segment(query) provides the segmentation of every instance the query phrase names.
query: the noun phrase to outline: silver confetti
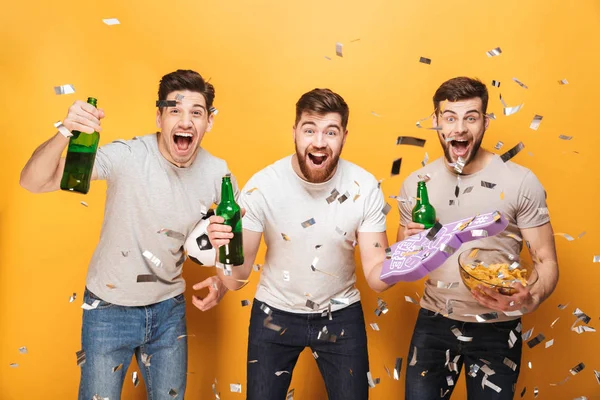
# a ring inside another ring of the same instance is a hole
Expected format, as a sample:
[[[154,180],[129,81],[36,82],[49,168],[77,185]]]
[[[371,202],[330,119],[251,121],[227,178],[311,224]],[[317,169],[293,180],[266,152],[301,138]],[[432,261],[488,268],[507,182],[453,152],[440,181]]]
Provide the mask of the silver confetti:
[[[172,398],[176,398],[178,396],[178,392],[175,389],[171,388],[168,393]]]
[[[485,375],[482,381],[482,386],[486,386],[490,388],[498,393],[500,393],[502,389],[498,386],[491,382],[487,379],[487,375]]]
[[[136,387],[137,387],[139,383],[139,380],[137,371],[134,371],[132,374],[132,382],[135,388]]]
[[[559,135],[559,139],[566,140],[570,140],[574,137],[572,136],[561,135],[563,134]]]
[[[500,81],[492,80],[492,86],[496,87],[500,87],[501,83]]]
[[[441,281],[436,281],[438,282],[436,284],[437,288],[448,289],[453,289],[458,287],[460,283],[458,282],[454,282],[448,283]]]
[[[408,136],[399,136],[397,139],[396,145],[410,145],[415,146],[422,147],[426,144],[426,140],[424,139]]]
[[[56,95],[66,95],[75,93],[75,89],[74,89],[73,85],[69,84],[59,86],[55,86],[54,89]]]
[[[81,201],[80,204],[86,207],[88,207],[88,205],[85,201]]]
[[[465,189],[463,192],[463,194],[467,194],[471,192],[472,191],[474,187],[472,186],[470,186],[466,188]]]
[[[529,340],[532,335],[534,328],[531,328],[531,329],[525,332],[522,336],[522,340],[525,341]]]
[[[291,281],[290,280],[290,272],[288,271],[283,271],[283,280],[287,282]]]
[[[386,202],[385,205],[382,210],[383,214],[386,215],[390,212],[391,208],[392,208],[390,204]]]
[[[143,274],[137,276],[137,283],[141,283],[156,282],[158,281],[158,277],[156,275],[152,274]]]
[[[536,346],[544,340],[545,340],[545,336],[541,333],[535,337],[527,342],[527,346],[528,344],[529,348],[532,348]]]
[[[315,350],[312,354],[314,358],[314,359],[318,359],[319,356],[318,355],[316,351]]]
[[[497,47],[493,49],[486,52],[487,56],[490,57],[499,56],[502,52],[501,48],[499,47]]]
[[[69,301],[71,303],[75,302],[73,301],[76,300],[77,294],[75,292],[71,295],[73,296],[70,296]]]
[[[240,384],[230,384],[230,391],[233,393],[242,393],[242,385]]]
[[[481,186],[484,187],[491,189],[492,189],[497,185],[494,183],[487,182],[482,180],[481,182]]]
[[[376,384],[372,377],[371,372],[367,372],[367,376],[368,384],[370,388],[374,388],[376,385]],[[378,382],[378,379],[377,380]]]
[[[488,231],[483,229],[476,229],[471,231],[472,237],[488,237]]]
[[[344,193],[344,194],[337,199],[340,204],[344,203],[348,198],[351,195],[347,192]]]
[[[151,366],[150,359],[151,361],[152,356],[145,353],[142,353],[141,356],[141,361],[144,366],[149,367]]]
[[[291,240],[285,233],[281,233],[282,238],[286,241],[291,241]]]
[[[163,228],[156,233],[162,234],[166,235],[165,236],[180,240],[185,240],[185,235],[179,232],[174,231],[170,229]]]
[[[543,118],[543,116],[539,115],[536,114],[530,124],[530,129],[535,130],[537,131],[541,122]]]
[[[26,347],[21,347],[18,349],[19,353],[24,354],[28,354],[28,351]]]
[[[119,365],[112,368],[112,371],[113,373],[120,370],[123,366],[122,362],[120,365],[119,363]]]
[[[421,162],[421,164],[423,167],[427,164],[429,160],[429,156],[427,152],[426,151],[424,158]]]
[[[596,379],[598,383],[599,385],[600,383],[600,371],[598,371],[594,370],[594,374]]]
[[[491,313],[486,313],[474,316],[478,322],[485,322],[498,319],[498,313],[496,312],[489,312]]]
[[[569,82],[568,83],[567,79],[560,79],[562,80],[558,81],[560,85],[567,85]]]
[[[593,260],[594,263],[600,263],[600,255],[594,255]]]
[[[86,362],[86,355],[84,350],[81,350],[76,352],[77,361],[77,365],[78,367],[82,365],[82,364]]]
[[[244,307],[249,305],[250,304],[249,300],[241,300],[241,306]]]
[[[585,364],[582,362],[581,362],[570,370],[570,373],[573,375],[575,375],[582,371],[585,367]]]
[[[304,229],[316,224],[314,223],[316,223],[314,218],[311,218],[301,223],[301,225]]]
[[[120,21],[116,18],[107,18],[109,19],[105,19],[101,20],[104,21],[102,22],[109,26],[115,25],[119,25],[120,23]]]
[[[154,265],[158,268],[162,267],[162,263],[160,259],[152,254],[150,251],[146,250],[145,250],[142,255],[147,259]]]
[[[401,374],[402,362],[402,358],[397,358],[396,360],[395,367],[393,373],[393,379],[395,380],[399,380],[400,372]]]
[[[19,364],[17,363],[11,363],[10,362],[9,367],[14,368],[20,367],[19,366]]]
[[[380,329],[377,323],[370,323],[371,328],[375,331],[380,331]]]
[[[336,44],[336,55],[340,57],[343,57],[343,44],[338,42]]]
[[[524,146],[523,142],[519,142],[519,143],[502,155],[501,158],[503,162],[506,162],[511,159],[515,156],[521,151],[522,151],[525,146]]]
[[[517,365],[515,362],[505,357],[503,363],[514,371],[516,371]]]
[[[422,63],[429,65],[431,64],[431,59],[424,57],[420,57],[419,62]]]
[[[548,340],[545,344],[545,348],[547,348],[551,347],[554,343],[554,339],[550,339],[552,340]]]
[[[510,107],[504,107],[503,111],[505,116],[509,116],[514,114],[518,112],[524,105],[525,104],[519,104],[521,105]]]
[[[294,395],[295,389],[292,389],[287,393],[286,400],[294,400]]]
[[[419,303],[411,297],[407,295],[405,295],[405,301],[411,303],[418,305]]]
[[[335,305],[349,305],[350,299],[348,298],[331,298],[330,300],[330,304]]]
[[[317,310],[319,308],[319,304],[316,303],[309,299],[307,299],[306,303],[306,307],[311,308],[309,309]]]
[[[503,147],[504,143],[502,141],[498,141],[496,145],[495,144],[495,149],[498,150],[499,150]]]
[[[282,327],[278,325],[272,323],[273,318],[270,314],[269,316],[267,316],[263,322],[263,326],[267,328],[277,332],[281,331]]]
[[[185,96],[179,93],[175,96],[176,101],[180,101],[181,102],[184,98]],[[230,174],[226,174],[229,175],[230,177]]]
[[[413,348],[413,353],[412,358],[409,364],[409,366],[415,366],[417,362],[417,348],[415,345]]]
[[[330,204],[336,200],[339,195],[339,192],[335,189],[333,189],[330,194],[331,195],[326,198],[326,201]]]
[[[94,300],[92,304],[83,303],[81,306],[81,308],[88,311],[91,310],[96,309],[100,303],[100,300],[96,299],[97,300]]]
[[[489,119],[496,120],[496,116],[495,113],[490,113],[486,114]]]
[[[529,87],[522,82],[516,78],[512,78],[514,82],[515,82],[520,86],[525,89],[529,89],[527,88]]]

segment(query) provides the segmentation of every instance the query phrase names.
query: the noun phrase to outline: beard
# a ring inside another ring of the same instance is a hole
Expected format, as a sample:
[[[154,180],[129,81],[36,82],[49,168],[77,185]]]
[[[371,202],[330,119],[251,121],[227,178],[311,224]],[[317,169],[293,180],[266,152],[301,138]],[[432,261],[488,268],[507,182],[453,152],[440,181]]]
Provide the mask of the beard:
[[[325,168],[315,170],[310,168],[307,161],[308,155],[314,148],[308,147],[303,154],[300,152],[296,144],[295,148],[299,166],[302,173],[308,182],[313,183],[322,183],[328,180],[333,174],[338,164],[342,148],[340,148],[340,154],[332,155],[330,150],[326,151],[327,155],[326,164]]]
[[[465,160],[464,159],[466,167],[475,157],[481,146],[485,132],[485,128],[478,140],[473,142],[472,148],[470,152]],[[450,151],[451,144],[446,142],[444,138],[439,137],[440,142],[444,150],[444,154],[446,159],[448,163],[454,163],[457,161],[452,159],[452,155]]]

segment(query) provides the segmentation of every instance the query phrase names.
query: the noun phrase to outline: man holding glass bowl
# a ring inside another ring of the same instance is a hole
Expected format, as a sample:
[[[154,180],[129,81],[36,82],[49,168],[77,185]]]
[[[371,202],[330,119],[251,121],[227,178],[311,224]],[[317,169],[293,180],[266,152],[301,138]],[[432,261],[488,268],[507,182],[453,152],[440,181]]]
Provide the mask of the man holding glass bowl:
[[[487,87],[478,80],[465,77],[457,77],[444,82],[437,90],[433,98],[434,106],[433,127],[437,132],[445,155],[411,174],[402,185],[400,199],[416,198],[417,182],[426,176],[430,202],[435,208],[439,222],[443,224],[496,210],[501,212],[509,222],[504,233],[466,243],[441,266],[429,274],[410,346],[406,382],[406,400],[420,400],[450,397],[463,365],[467,371],[467,391],[469,400],[505,400],[513,398],[520,367],[521,352],[520,315],[534,311],[553,291],[558,281],[558,267],[552,227],[550,222],[544,189],[532,171],[507,160],[518,152],[518,146],[501,157],[480,147],[490,120],[486,113],[488,98]],[[478,280],[461,278],[459,259],[464,263],[471,256],[470,268],[481,263],[485,269],[492,263],[507,263],[503,271],[517,269],[523,272],[525,286],[515,280],[509,288],[500,289],[482,284],[470,284]],[[425,226],[411,221],[411,202],[401,201],[399,205],[401,218],[397,238],[398,242],[423,230]],[[535,266],[526,270],[523,263],[516,264],[524,242],[528,245]]]

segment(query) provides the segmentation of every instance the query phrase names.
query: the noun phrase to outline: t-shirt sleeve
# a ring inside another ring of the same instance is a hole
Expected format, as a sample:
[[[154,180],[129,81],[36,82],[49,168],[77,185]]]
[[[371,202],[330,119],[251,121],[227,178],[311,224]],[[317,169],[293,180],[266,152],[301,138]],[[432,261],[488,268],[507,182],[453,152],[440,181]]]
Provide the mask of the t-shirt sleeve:
[[[245,209],[245,214],[242,220],[242,224],[243,228],[256,232],[264,232],[265,222],[265,215],[264,211],[266,206],[266,201],[262,192],[256,186],[255,180],[251,178],[242,190],[239,196],[239,206]]]
[[[546,200],[546,193],[541,183],[535,175],[529,170],[523,180],[519,189],[517,204],[517,215],[516,220],[517,226],[521,229],[537,227],[547,223],[550,221]]]
[[[386,215],[384,212],[384,207],[386,206],[382,190],[375,184],[365,199],[364,210],[364,215],[360,225],[358,228],[358,232],[384,232],[386,229]]]
[[[402,184],[399,196],[400,200],[398,202],[398,206],[400,214],[400,224],[403,226],[407,226],[408,223],[412,221],[412,205],[409,200],[410,198],[407,189],[407,179]]]
[[[124,160],[132,154],[132,150],[130,145],[127,141],[121,140],[116,140],[99,148],[96,155],[95,164],[99,180],[108,180],[115,176],[119,172],[119,168],[124,164]]]

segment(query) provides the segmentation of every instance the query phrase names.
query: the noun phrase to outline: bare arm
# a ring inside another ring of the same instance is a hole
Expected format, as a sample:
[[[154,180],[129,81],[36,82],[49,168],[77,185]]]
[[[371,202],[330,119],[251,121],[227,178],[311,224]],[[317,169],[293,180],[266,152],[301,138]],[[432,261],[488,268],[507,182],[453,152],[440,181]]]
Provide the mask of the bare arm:
[[[358,240],[361,258],[362,267],[369,287],[376,292],[381,292],[387,289],[391,286],[380,280],[381,270],[386,257],[385,250],[388,246],[388,242],[386,232],[358,232]]]
[[[559,274],[555,242],[551,223],[547,223],[541,226],[533,228],[523,229],[521,231],[524,240],[529,243],[532,257],[539,276],[538,282],[531,287],[531,294],[534,300],[535,308],[550,296],[557,285]]]
[[[244,265],[232,267],[232,276],[225,276],[223,268],[216,268],[218,277],[229,290],[237,290],[243,287],[251,272],[260,244],[262,233],[244,229],[243,231]],[[218,258],[218,248],[229,243],[229,239],[234,236],[231,232],[231,227],[223,224],[224,218],[217,216],[210,217],[210,224],[207,229],[208,236],[212,245],[216,250]]]
[[[65,159],[60,157],[70,140],[60,133],[56,133],[54,136],[45,142],[36,149],[26,164],[21,173],[20,180],[20,185],[27,190],[36,193],[48,192],[59,190],[65,163]],[[70,108],[67,116],[63,124],[69,131],[76,130],[86,133],[92,133],[95,131],[101,132],[100,121],[104,116],[104,112],[82,101],[76,101]],[[97,179],[97,172],[94,166],[92,175],[92,179]]]

